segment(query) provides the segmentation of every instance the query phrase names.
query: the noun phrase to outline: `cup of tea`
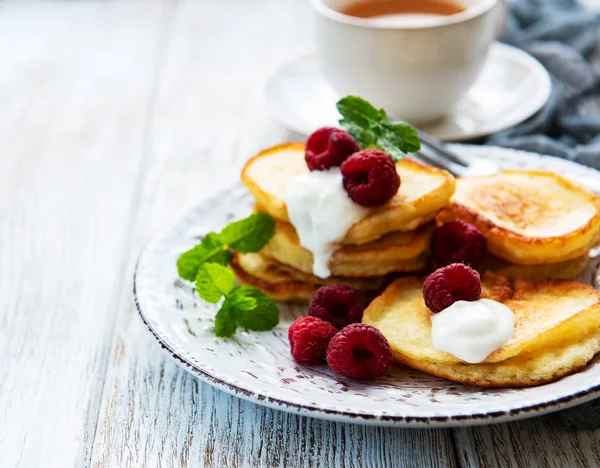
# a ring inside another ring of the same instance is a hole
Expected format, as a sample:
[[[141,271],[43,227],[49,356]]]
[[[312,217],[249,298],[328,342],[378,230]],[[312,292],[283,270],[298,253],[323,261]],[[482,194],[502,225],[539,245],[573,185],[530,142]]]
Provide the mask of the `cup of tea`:
[[[368,100],[376,106],[385,108],[394,117],[418,124],[434,120],[447,114],[472,85],[482,68],[490,46],[503,27],[507,8],[502,0],[311,0],[316,16],[316,55],[319,66],[325,76],[340,95],[358,95]]]

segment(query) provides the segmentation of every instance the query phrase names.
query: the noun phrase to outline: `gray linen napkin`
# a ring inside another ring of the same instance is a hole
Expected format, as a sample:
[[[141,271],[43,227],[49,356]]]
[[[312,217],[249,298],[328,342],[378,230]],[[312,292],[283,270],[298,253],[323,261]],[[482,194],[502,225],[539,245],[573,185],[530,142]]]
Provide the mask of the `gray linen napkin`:
[[[591,57],[595,56],[599,48],[599,38],[600,14],[585,10],[573,0],[517,0],[511,4],[512,13],[509,17],[502,41],[525,50],[538,59],[552,75],[553,90],[550,100],[536,116],[521,124],[491,136],[486,140],[486,144],[515,148],[565,158],[600,170],[600,69],[594,67],[590,62]]]
[[[489,137],[485,143],[560,157],[600,169],[600,70],[591,64],[592,57],[596,57],[600,47],[598,31],[600,24],[600,14],[584,10],[575,0],[517,0],[511,4],[511,12],[502,41],[525,50],[538,59],[552,75],[553,90],[549,101],[537,115],[523,123]],[[600,398],[592,402],[559,412],[559,419],[568,427],[576,429],[591,429],[600,428]]]

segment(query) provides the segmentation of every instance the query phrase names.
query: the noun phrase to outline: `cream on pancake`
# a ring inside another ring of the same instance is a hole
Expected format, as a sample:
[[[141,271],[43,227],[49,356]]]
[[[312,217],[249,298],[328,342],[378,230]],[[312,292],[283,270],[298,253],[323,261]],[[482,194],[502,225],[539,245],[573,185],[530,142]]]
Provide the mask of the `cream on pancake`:
[[[333,276],[358,277],[380,276],[395,272],[412,272],[421,270],[425,267],[433,228],[431,223],[415,231],[390,233],[375,241],[364,245],[351,245],[343,246],[334,251],[329,263],[329,268]],[[301,246],[296,232],[291,224],[282,222],[277,222],[275,234],[266,246],[261,250],[262,254],[302,272],[312,274],[313,262],[313,254]]]
[[[260,289],[275,300],[286,301],[308,302],[316,289],[323,285],[343,283],[366,293],[373,294],[383,289],[391,281],[391,277],[350,278],[332,277],[325,279],[301,272],[255,253],[247,254],[235,253],[231,266],[240,282],[254,286]]]
[[[387,203],[371,210],[366,217],[352,226],[343,240],[342,244],[364,244],[377,239],[388,233],[396,231],[411,231],[432,220],[440,209],[447,206],[455,187],[454,177],[446,171],[422,164],[407,157],[395,164],[401,179],[401,185],[397,194]],[[286,206],[283,200],[286,189],[292,178],[308,170],[304,158],[304,143],[288,143],[267,149],[250,159],[243,168],[241,178],[252,194],[261,210],[267,212],[280,221],[289,222]],[[332,222],[336,221],[333,212]]]
[[[479,364],[467,364],[451,354],[439,350],[434,347],[431,335],[431,312],[424,304],[421,280],[416,277],[407,277],[396,280],[378,297],[370,305],[365,312],[363,322],[376,327],[387,337],[397,360],[419,369],[459,381],[482,385],[496,385],[503,386],[536,384],[554,379],[572,372],[588,361],[597,350],[600,321],[600,292],[589,286],[566,280],[517,280],[513,282],[506,278],[489,274],[484,277],[482,296],[501,302],[512,310],[516,318],[515,329],[511,340]],[[531,358],[543,362],[546,368],[540,368],[535,377],[525,378],[526,373],[518,372],[515,366],[529,370]],[[565,361],[551,361],[544,355],[569,356]],[[581,342],[589,345],[578,347]],[[511,380],[510,375],[519,376]]]

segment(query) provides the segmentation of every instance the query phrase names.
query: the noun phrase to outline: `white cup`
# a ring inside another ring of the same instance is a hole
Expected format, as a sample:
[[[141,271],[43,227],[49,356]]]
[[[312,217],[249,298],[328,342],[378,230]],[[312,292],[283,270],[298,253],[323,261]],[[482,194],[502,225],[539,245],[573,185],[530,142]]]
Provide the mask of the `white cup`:
[[[483,66],[489,47],[503,27],[506,14],[506,6],[502,0],[462,0],[465,10],[456,14],[438,18],[433,22],[399,24],[387,23],[371,18],[359,18],[339,13],[342,8],[358,0],[311,0],[316,16],[316,53],[318,64],[325,76],[340,95],[358,95],[368,100],[377,107],[385,108],[390,115],[417,124],[437,119],[447,114],[472,85]]]

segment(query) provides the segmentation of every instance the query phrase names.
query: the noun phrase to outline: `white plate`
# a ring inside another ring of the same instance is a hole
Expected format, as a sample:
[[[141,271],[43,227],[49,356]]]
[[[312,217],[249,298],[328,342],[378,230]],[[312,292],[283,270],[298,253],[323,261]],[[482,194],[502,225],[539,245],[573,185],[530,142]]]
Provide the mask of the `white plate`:
[[[514,126],[535,114],[549,98],[551,90],[551,80],[543,66],[530,55],[516,48],[495,42],[492,46],[483,69],[477,80],[464,98],[458,103],[454,112],[447,117],[429,125],[420,125],[421,129],[445,141],[458,141],[478,138]],[[321,74],[312,56],[304,56],[284,65],[273,74],[265,86],[265,97],[267,106],[274,117],[289,129],[306,135],[323,126],[337,126],[338,116],[335,104],[339,97]]]
[[[271,332],[239,332],[231,339],[216,338],[211,330],[216,307],[197,298],[191,286],[178,282],[175,263],[178,255],[196,242],[193,235],[221,229],[230,220],[247,216],[254,202],[243,186],[236,186],[198,204],[162,231],[149,243],[140,256],[134,283],[135,302],[144,321],[166,351],[187,369],[203,380],[227,392],[256,403],[283,410],[325,419],[381,425],[416,426],[451,426],[481,424],[519,419],[558,410],[600,396],[600,364],[596,360],[584,370],[548,385],[524,389],[484,389],[455,383],[403,367],[395,367],[391,375],[370,383],[361,383],[334,375],[325,365],[304,367],[297,364],[290,357],[287,335],[288,326],[297,317],[306,313],[306,306],[281,304],[281,323]],[[600,173],[568,161],[493,147],[461,146],[455,148],[470,155],[492,159],[504,167],[550,169],[562,174],[599,179]],[[582,280],[597,287],[600,252],[596,252]]]

